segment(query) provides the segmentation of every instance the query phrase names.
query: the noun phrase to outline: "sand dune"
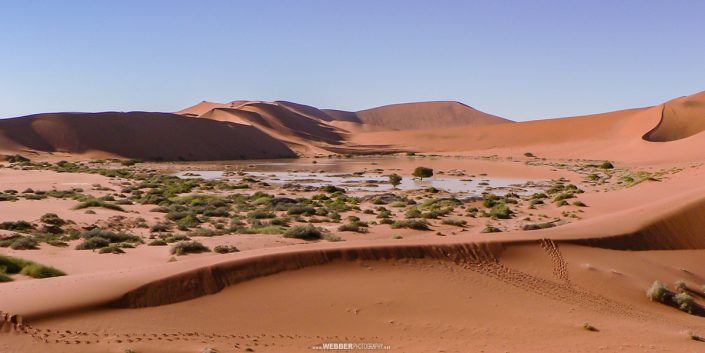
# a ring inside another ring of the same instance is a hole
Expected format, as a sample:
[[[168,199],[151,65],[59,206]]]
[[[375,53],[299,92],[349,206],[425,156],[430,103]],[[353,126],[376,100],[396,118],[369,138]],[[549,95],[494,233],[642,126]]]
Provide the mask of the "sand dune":
[[[8,151],[29,150],[54,153],[61,152],[86,156],[109,156],[155,160],[221,160],[251,158],[272,158],[291,157],[296,156],[286,145],[255,128],[245,125],[191,118],[172,114],[160,113],[132,112],[128,113],[110,112],[106,113],[67,113],[43,114],[17,118],[0,120],[0,150]]]
[[[390,132],[379,131],[356,133],[351,140],[362,145],[376,141],[386,141],[392,145],[423,152],[508,153],[512,155],[521,155],[526,152],[557,158],[577,157],[595,159],[612,159],[637,162],[700,161],[699,149],[705,142],[705,135],[700,133],[705,125],[701,117],[703,92],[656,106],[583,116],[474,127],[475,126]],[[668,147],[652,141],[671,141]]]
[[[354,112],[349,112],[333,110],[323,110],[328,114],[339,120],[375,126],[391,130],[408,130],[463,126],[481,126],[507,123],[512,121],[485,113],[458,102],[443,101],[441,102],[427,102],[396,104]]]

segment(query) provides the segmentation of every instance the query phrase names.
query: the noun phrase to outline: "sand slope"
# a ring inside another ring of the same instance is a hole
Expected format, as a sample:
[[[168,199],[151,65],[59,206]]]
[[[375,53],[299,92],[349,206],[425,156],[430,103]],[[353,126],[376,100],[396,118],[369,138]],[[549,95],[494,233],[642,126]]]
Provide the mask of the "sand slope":
[[[477,126],[492,125],[511,122],[512,121],[479,111],[462,103],[450,101],[442,101],[438,102],[425,102],[398,104],[389,105],[355,112],[349,112],[334,110],[323,110],[337,120],[369,125],[388,130],[408,130],[463,126]]]
[[[163,113],[131,112],[127,113],[115,112],[104,113],[66,113],[42,114],[10,119],[0,120],[0,150],[8,152],[28,150],[44,152],[64,152],[72,154],[88,156],[111,156],[157,160],[221,160],[251,158],[272,158],[291,157],[296,156],[285,144],[250,126]]]
[[[699,133],[705,130],[705,92],[701,92],[690,96],[678,98],[665,103],[662,108],[662,119],[658,125],[652,130],[647,133],[644,137],[647,141],[666,142],[682,139]]]

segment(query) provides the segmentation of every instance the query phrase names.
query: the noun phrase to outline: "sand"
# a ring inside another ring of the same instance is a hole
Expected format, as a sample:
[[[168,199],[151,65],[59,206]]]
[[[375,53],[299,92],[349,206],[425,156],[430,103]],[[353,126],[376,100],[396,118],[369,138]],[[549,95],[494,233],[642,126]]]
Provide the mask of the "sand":
[[[397,155],[378,159],[357,156],[348,163],[325,163],[327,158],[305,158],[290,167],[344,173],[398,173],[408,178],[417,165],[432,167],[440,177],[456,173],[458,178],[511,177],[546,181],[562,179],[586,191],[575,196],[587,206],[546,204],[532,209],[526,201],[512,206],[516,213],[508,220],[466,216],[470,207],[483,207],[473,200],[452,215],[469,221],[463,228],[446,224],[430,218],[431,231],[392,229],[385,224],[371,225],[368,233],[338,232],[336,223],[319,223],[344,241],[306,241],[265,234],[236,234],[197,238],[208,246],[233,244],[242,251],[229,254],[201,253],[170,259],[169,248],[141,245],[120,255],[74,250],[77,240],[62,248],[42,244],[38,250],[0,249],[0,254],[18,256],[60,268],[69,275],[41,280],[18,276],[14,282],[0,284],[0,310],[22,316],[25,326],[4,324],[0,336],[0,352],[202,352],[209,347],[221,352],[269,352],[310,351],[324,343],[379,343],[393,352],[587,352],[702,351],[705,344],[690,336],[705,335],[704,318],[646,299],[645,290],[657,279],[674,289],[675,280],[683,280],[698,305],[705,305],[705,238],[705,202],[702,109],[705,97],[700,93],[655,106],[586,116],[515,123],[493,119],[490,125],[448,111],[472,109],[455,103],[379,108],[377,113],[338,113],[289,102],[234,101],[225,105],[205,102],[174,115],[159,115],[158,119],[186,121],[190,130],[204,125],[193,159],[206,159],[212,153],[240,153],[241,138],[215,150],[207,126],[255,129],[275,142],[267,146],[314,157],[338,151],[416,151],[420,156]],[[0,121],[0,146],[6,151],[27,154],[28,147],[50,162],[65,158],[83,159],[93,153],[125,157],[114,141],[92,140],[85,132],[103,125],[75,121],[88,116],[59,115]],[[83,228],[118,217],[142,218],[150,227],[164,218],[152,205],[124,205],[125,212],[97,208],[93,214],[74,209],[76,199],[23,200],[0,202],[0,221],[34,220],[51,211]],[[76,186],[97,197],[114,194],[131,181],[92,174],[23,169],[4,164],[0,171],[2,189],[66,190]],[[135,170],[165,173],[177,170],[218,170],[228,163],[155,163],[139,164]],[[247,189],[212,191],[216,195],[261,191],[284,197],[310,197],[317,192],[285,190],[269,181]],[[420,200],[458,196],[442,191],[431,196],[423,190],[394,192]],[[184,152],[175,145],[161,150],[151,145],[137,145],[134,152],[156,150],[166,158]],[[361,211],[380,206],[368,201],[359,203],[360,211],[344,212],[370,222],[378,219]],[[523,225],[560,219],[554,228],[525,231]],[[74,138],[49,136],[41,124],[52,124]],[[396,119],[408,109],[415,112],[407,125]],[[444,126],[431,126],[435,113],[448,118]],[[500,233],[482,233],[487,222],[504,230]],[[153,117],[135,117],[147,132]],[[129,231],[148,238],[149,229],[135,228]],[[599,169],[602,160],[611,160],[615,169]],[[359,197],[382,192],[349,192]],[[113,122],[126,117],[108,116]]]

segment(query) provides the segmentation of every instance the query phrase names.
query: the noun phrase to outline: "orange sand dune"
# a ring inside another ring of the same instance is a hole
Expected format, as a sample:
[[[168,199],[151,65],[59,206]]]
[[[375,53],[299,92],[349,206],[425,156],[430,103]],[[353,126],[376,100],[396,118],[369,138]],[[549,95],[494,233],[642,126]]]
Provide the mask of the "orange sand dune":
[[[427,102],[396,104],[354,112],[349,112],[334,110],[323,110],[337,120],[370,125],[391,130],[405,130],[463,126],[479,126],[492,125],[511,122],[512,121],[479,111],[462,103],[449,101]]]
[[[255,128],[245,125],[186,117],[164,113],[131,112],[127,113],[115,112],[104,113],[66,113],[44,114],[0,120],[0,150],[8,152],[27,150],[42,152],[62,152],[85,156],[110,156],[156,160],[222,160],[252,158],[274,158],[291,157],[296,156],[286,145]]]

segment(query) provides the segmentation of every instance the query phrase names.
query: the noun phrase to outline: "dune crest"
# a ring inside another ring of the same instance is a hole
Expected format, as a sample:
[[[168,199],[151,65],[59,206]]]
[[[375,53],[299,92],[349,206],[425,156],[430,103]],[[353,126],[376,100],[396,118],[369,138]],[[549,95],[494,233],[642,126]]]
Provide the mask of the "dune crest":
[[[697,134],[705,130],[705,92],[701,92],[690,96],[678,98],[670,101],[663,104],[661,121],[655,128],[644,135],[644,139],[648,141],[659,142],[668,142],[686,138]]]

